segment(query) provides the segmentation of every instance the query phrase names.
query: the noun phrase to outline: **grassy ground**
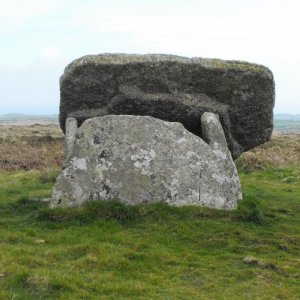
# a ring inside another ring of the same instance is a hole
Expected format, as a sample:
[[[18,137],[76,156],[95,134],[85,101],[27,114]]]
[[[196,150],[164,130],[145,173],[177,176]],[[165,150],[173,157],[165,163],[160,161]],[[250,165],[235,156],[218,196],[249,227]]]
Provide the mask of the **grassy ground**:
[[[58,168],[52,165],[33,167],[26,171],[1,168],[0,180],[0,299],[276,299],[299,299],[300,291],[300,168],[281,157],[274,162],[261,159],[261,154],[278,147],[285,149],[288,139],[281,143],[275,139],[252,154],[256,159],[242,157],[238,162],[245,200],[238,210],[231,212],[191,207],[175,208],[162,205],[149,205],[128,207],[115,203],[92,203],[82,208],[49,210],[46,203],[39,199],[51,196],[51,191]],[[297,155],[298,148],[293,137],[293,153]],[[8,140],[3,140],[1,145],[8,144]],[[34,144],[38,149],[41,144]],[[14,143],[19,143],[19,137]]]

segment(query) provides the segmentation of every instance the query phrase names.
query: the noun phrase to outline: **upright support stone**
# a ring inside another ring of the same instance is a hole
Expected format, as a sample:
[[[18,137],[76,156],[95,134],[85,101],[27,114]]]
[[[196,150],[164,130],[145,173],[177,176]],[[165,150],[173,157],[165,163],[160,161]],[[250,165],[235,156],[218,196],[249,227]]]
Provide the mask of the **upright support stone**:
[[[206,112],[201,117],[202,136],[204,140],[208,143],[213,150],[219,160],[223,162],[227,175],[231,178],[234,183],[234,185],[238,187],[236,190],[236,198],[241,201],[242,197],[240,182],[236,167],[234,163],[233,159],[228,147],[223,129],[219,119],[218,115],[212,113]]]
[[[202,138],[206,141],[220,158],[225,160],[229,159],[233,159],[228,149],[228,147],[222,126],[219,119],[218,115],[217,115],[213,113],[205,112],[201,117]]]
[[[73,154],[74,144],[75,144],[76,134],[78,126],[77,120],[74,118],[67,118],[66,123],[65,142],[65,162],[69,161]]]

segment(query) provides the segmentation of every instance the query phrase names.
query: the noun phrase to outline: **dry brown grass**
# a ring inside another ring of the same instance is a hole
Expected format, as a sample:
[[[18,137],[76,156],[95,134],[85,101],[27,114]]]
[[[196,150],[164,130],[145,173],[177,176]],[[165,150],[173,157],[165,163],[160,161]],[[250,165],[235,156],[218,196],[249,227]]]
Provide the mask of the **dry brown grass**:
[[[50,136],[55,139],[56,138],[62,138],[63,134],[59,126],[57,125],[52,124],[44,125],[39,124],[36,124],[32,125],[0,125],[0,140],[18,141],[19,139],[30,138],[36,138],[41,137]]]
[[[4,126],[0,126],[0,170],[16,170],[49,169],[61,166],[64,155],[64,151],[63,134],[58,125],[36,125],[14,126],[10,125]],[[284,134],[274,134],[270,141],[242,155],[236,162],[240,170],[251,171],[272,167],[276,168],[291,167],[300,167],[300,134],[282,135]]]
[[[0,170],[22,170],[45,169],[49,169],[60,166],[62,163],[64,154],[63,135],[61,131],[57,125],[41,125],[19,126],[8,126],[0,126]]]
[[[263,169],[270,167],[276,168],[295,167],[300,167],[300,134],[289,134],[291,135],[283,134],[274,134],[270,141],[252,150],[242,154],[240,158],[235,162],[241,170],[252,171],[256,170]]]

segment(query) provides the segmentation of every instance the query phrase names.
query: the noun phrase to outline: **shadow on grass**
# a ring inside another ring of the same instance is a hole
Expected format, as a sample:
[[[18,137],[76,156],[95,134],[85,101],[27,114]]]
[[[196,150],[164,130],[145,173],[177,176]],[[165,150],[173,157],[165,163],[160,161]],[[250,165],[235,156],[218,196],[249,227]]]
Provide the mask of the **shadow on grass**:
[[[36,211],[42,208],[42,207],[46,208],[48,204],[47,203],[47,202],[40,201],[39,199],[29,199],[28,197],[24,196],[22,196],[15,202],[9,205],[11,209],[15,212],[24,213],[32,211]]]
[[[85,225],[90,224],[98,220],[109,220],[116,221],[121,224],[131,224],[137,222],[142,222],[146,220],[150,221],[171,220],[169,221],[184,220],[189,221],[189,220],[212,219],[222,221],[233,221],[250,222],[259,225],[266,224],[266,219],[259,203],[256,199],[250,198],[244,200],[240,202],[236,210],[229,210],[215,209],[206,207],[188,206],[176,207],[163,203],[132,205],[128,205],[115,201],[90,201],[79,207],[65,208],[56,208],[52,209],[48,208],[48,202],[42,201],[38,199],[30,199],[26,197],[20,197],[17,201],[6,206],[6,211],[19,216],[23,216],[31,222],[45,222],[54,224],[73,225]]]
[[[115,201],[92,201],[94,202],[89,202],[80,207],[69,208],[41,209],[38,219],[56,222],[77,221],[80,223],[89,223],[99,219],[112,219],[123,223],[135,221],[141,221],[145,219],[161,220],[166,219],[177,219],[183,220],[199,218],[228,218],[232,213],[228,211],[220,210],[192,206],[188,207],[178,207],[170,206],[164,203],[134,205],[128,205]]]
[[[259,202],[255,199],[248,199],[241,202],[236,210],[224,210],[205,207],[190,206],[176,207],[164,203],[133,205],[128,205],[115,201],[97,201],[89,202],[80,207],[68,208],[43,209],[39,211],[38,221],[48,221],[56,223],[68,223],[87,224],[99,219],[106,220],[115,220],[123,224],[131,222],[141,222],[144,220],[151,220],[155,221],[164,220],[185,220],[208,219],[216,219],[226,221],[235,221],[250,222],[259,225],[265,224],[266,220]]]

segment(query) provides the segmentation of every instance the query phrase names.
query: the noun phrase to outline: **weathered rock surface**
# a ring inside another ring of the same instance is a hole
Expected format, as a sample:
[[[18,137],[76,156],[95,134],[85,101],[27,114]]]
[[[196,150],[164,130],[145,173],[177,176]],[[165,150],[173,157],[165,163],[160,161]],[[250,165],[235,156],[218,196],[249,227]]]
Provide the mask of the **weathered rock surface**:
[[[237,201],[241,199],[241,193],[240,184],[236,169],[227,146],[223,130],[217,115],[210,113],[205,113],[199,121],[202,125],[205,141],[185,129],[181,123],[175,122],[169,122],[147,116],[109,115],[85,120],[80,128],[74,131],[75,119],[67,119],[66,152],[67,159],[54,187],[52,198],[52,207],[59,206],[72,206],[79,205],[89,200],[106,199],[115,199],[128,204],[136,204],[150,202],[164,201],[172,205],[202,205],[218,208],[232,209],[236,207]]]
[[[274,83],[271,71],[264,66],[236,61],[225,61],[213,59],[187,58],[169,55],[138,55],[116,54],[97,55],[85,56],[74,61],[67,66],[60,82],[61,88],[60,119],[61,128],[65,131],[65,122],[67,117],[75,117],[80,124],[89,117],[111,114],[146,115],[169,121],[181,122],[187,130],[201,137],[202,133],[200,121],[201,115],[205,112],[213,112],[219,115],[226,137],[228,145],[234,158],[238,157],[241,153],[267,141],[271,135],[273,127]]]

